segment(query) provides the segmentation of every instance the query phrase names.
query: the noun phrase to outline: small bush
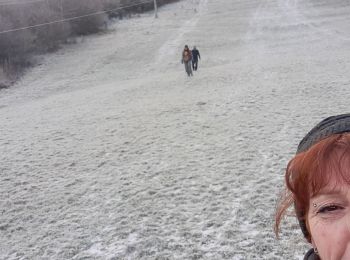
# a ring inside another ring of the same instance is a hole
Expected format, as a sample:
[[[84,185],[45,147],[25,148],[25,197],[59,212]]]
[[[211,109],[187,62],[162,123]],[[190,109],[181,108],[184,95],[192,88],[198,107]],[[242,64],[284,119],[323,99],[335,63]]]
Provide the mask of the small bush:
[[[104,10],[104,5],[103,1],[89,0],[83,0],[85,1],[77,0],[72,0],[65,2],[64,9],[64,17],[70,19],[70,18],[79,17],[91,14],[95,14],[90,16],[75,19],[70,21],[71,29],[73,35],[83,35],[95,33],[101,30],[101,29],[105,23],[107,18],[105,13],[97,14],[96,13],[100,12]]]

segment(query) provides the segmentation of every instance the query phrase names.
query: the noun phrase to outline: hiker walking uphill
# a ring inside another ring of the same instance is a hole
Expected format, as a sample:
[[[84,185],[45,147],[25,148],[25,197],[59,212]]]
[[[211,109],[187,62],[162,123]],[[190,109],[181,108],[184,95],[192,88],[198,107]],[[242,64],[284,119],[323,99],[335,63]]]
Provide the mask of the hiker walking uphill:
[[[192,57],[191,51],[186,44],[182,53],[182,58],[181,62],[185,65],[185,70],[188,76],[193,76],[191,65]]]
[[[197,46],[194,46],[192,52],[191,51],[192,57],[192,67],[194,71],[197,71],[198,65],[198,59],[200,59],[200,54],[196,47]]]

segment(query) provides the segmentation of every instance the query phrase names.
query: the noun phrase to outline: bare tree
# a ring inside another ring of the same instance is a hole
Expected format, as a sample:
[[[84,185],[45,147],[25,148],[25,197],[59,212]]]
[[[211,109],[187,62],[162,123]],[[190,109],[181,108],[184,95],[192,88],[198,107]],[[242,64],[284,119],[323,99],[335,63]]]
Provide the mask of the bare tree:
[[[0,5],[0,32],[9,31],[0,35],[0,74],[6,73],[9,74],[19,71],[30,64],[32,55],[38,53],[43,53],[57,49],[62,42],[66,42],[70,37],[78,35],[84,35],[97,32],[106,27],[108,16],[121,18],[127,14],[137,13],[146,11],[150,11],[154,9],[153,1],[144,2],[144,0],[47,0],[38,2],[24,2],[12,5]],[[176,0],[156,0],[159,6]]]

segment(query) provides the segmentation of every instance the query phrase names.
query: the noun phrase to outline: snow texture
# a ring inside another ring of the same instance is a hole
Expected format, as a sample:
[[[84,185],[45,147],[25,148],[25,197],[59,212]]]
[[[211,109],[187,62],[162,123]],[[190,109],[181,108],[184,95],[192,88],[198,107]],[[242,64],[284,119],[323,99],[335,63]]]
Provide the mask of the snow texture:
[[[58,52],[41,58],[41,65],[33,68],[13,88],[0,90],[0,259],[300,259],[309,247],[304,241],[294,218],[289,216],[283,224],[280,241],[275,238],[272,229],[276,201],[282,187],[284,170],[302,136],[316,123],[327,116],[349,111],[350,78],[350,7],[347,0],[184,0],[159,9],[159,19],[154,19],[152,13],[115,23],[110,32],[82,38],[78,44],[66,46]],[[188,78],[180,61],[182,48],[185,44],[196,45],[203,57],[193,78]]]

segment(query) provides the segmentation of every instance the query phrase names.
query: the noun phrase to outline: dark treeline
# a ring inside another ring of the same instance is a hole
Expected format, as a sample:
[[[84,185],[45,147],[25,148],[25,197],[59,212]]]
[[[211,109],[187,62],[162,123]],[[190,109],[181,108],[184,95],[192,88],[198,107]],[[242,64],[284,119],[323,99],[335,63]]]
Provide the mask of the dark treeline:
[[[153,0],[146,1],[142,0],[49,0],[35,1],[15,0],[16,1],[0,2],[0,32],[41,24],[50,23],[54,21],[59,21],[103,11],[114,9],[113,11],[65,21],[18,31],[8,32],[0,34],[0,87],[6,87],[17,78],[20,72],[26,67],[30,66],[33,60],[33,55],[49,52],[56,50],[62,43],[66,43],[75,36],[91,34],[106,29],[107,25],[108,19],[115,18],[122,19],[126,16],[131,16],[132,13],[138,13],[153,10]],[[156,0],[159,6],[179,0]],[[117,9],[127,6],[132,6],[122,9]]]

